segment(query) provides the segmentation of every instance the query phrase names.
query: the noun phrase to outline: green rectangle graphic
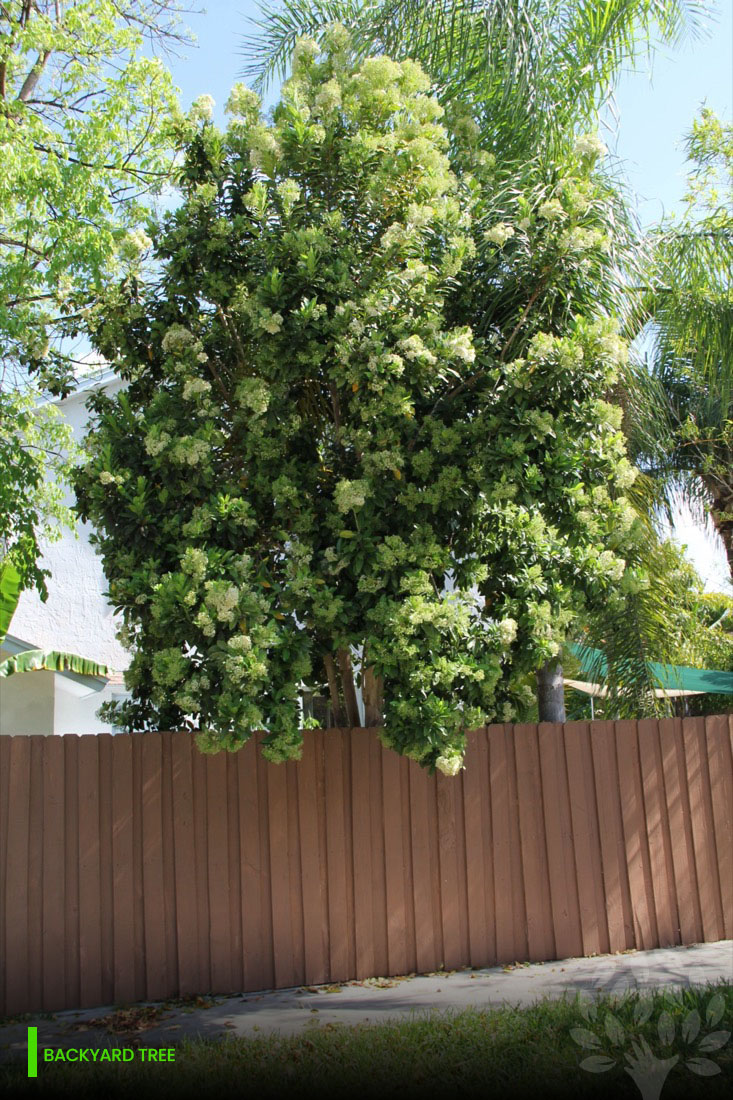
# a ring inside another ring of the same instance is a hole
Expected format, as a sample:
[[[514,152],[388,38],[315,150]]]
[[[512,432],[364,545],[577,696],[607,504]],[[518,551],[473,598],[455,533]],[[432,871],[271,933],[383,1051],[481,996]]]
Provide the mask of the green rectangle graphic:
[[[37,1027],[28,1027],[28,1078],[37,1078]]]

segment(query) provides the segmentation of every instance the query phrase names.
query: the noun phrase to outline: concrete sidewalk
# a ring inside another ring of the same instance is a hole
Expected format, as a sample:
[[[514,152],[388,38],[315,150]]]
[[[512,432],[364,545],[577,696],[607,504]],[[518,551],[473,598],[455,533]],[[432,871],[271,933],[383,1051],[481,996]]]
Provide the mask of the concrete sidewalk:
[[[525,1006],[545,997],[582,996],[700,986],[722,981],[733,982],[733,939],[712,943],[515,966],[439,973],[394,979],[374,979],[328,986],[310,987],[215,998],[199,998],[199,1004],[172,1003],[58,1012],[49,1018],[41,1016],[0,1026],[0,1062],[26,1056],[27,1026],[37,1026],[39,1047],[172,1046],[184,1038],[221,1038],[227,1036],[261,1036],[275,1032],[284,1035],[299,1034],[304,1028],[332,1024],[354,1025],[382,1023],[394,1018],[438,1010],[489,1009],[507,1004]]]

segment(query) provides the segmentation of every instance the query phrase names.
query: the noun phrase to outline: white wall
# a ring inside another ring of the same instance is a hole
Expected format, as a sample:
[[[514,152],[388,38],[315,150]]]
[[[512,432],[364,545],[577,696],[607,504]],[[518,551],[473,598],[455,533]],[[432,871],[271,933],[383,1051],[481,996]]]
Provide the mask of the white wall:
[[[89,541],[91,525],[78,523],[74,532],[65,528],[60,541],[43,544],[42,566],[52,572],[47,580],[48,598],[44,604],[35,591],[23,591],[11,623],[10,634],[35,648],[70,652],[108,666],[111,672],[123,672],[129,664],[130,657],[116,639],[117,618],[104,595],[107,585],[100,559]],[[34,671],[0,679],[0,734],[75,734],[111,732],[111,727],[97,718],[95,713],[102,703],[126,695],[123,685],[118,682],[109,684],[90,678],[74,678],[46,671]],[[85,403],[92,389],[101,386],[112,395],[125,385],[111,371],[97,368],[86,374],[75,392],[64,400],[55,402],[64,418],[71,426],[75,440],[81,443],[89,417]],[[65,503],[73,503],[73,493],[69,489]]]
[[[60,541],[45,544],[41,565],[52,572],[47,581],[48,599],[44,604],[35,591],[23,591],[11,625],[11,633],[36,648],[62,650],[75,653],[119,671],[126,669],[131,658],[115,638],[116,624],[113,609],[104,596],[107,585],[100,559],[89,542],[90,525],[78,523],[75,535],[66,528]],[[89,415],[84,405],[91,389],[101,379],[107,392],[114,395],[124,384],[110,372],[100,372],[83,383],[79,390],[57,404],[63,416],[71,426],[76,440],[81,442]],[[69,491],[66,503],[73,503],[73,494]]]

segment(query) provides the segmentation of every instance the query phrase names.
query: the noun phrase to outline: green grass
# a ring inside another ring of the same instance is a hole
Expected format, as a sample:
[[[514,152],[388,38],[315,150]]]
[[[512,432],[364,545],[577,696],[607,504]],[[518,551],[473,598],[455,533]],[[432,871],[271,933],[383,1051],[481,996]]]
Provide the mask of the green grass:
[[[709,1032],[733,1029],[733,984],[721,984],[692,990],[657,993],[645,999],[652,1007],[648,1021],[637,1024],[634,1013],[641,998],[635,994],[596,1000],[597,1018],[584,1021],[578,1000],[547,1000],[529,1008],[432,1014],[386,1025],[312,1025],[298,1037],[186,1041],[177,1047],[175,1064],[82,1065],[40,1064],[37,1082],[25,1079],[25,1066],[0,1067],[0,1091],[16,1096],[135,1097],[175,1095],[176,1099],[235,1096],[265,1098],[278,1096],[408,1097],[448,1095],[463,1097],[640,1097],[640,1091],[624,1069],[624,1053],[632,1051],[631,1041],[645,1039],[653,1051],[662,1053],[659,1029],[660,1015],[668,1012],[675,1036],[662,1054],[681,1057],[664,1084],[660,1100],[676,1097],[716,1100],[733,1092],[733,1041],[709,1054],[696,1049]],[[579,1066],[586,1056],[604,1053],[615,1060],[614,1069],[593,1075]],[[706,1057],[721,1067],[719,1075],[698,1077],[683,1064],[692,1057]],[[602,1049],[584,1050],[569,1033],[580,1026],[602,1037]],[[693,1009],[701,1016],[700,1033],[685,1042],[682,1025]],[[706,1023],[706,1011],[715,993],[723,997],[723,1015],[717,1023]],[[610,1028],[614,1041],[606,1034],[606,1019],[611,1013],[624,1032]],[[118,1035],[115,1044],[125,1045]]]

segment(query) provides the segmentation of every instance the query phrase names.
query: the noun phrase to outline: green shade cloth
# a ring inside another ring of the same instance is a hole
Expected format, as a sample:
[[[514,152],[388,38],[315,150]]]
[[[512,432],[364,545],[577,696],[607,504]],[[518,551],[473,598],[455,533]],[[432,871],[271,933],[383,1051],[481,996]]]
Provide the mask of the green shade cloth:
[[[648,667],[661,689],[718,694],[733,694],[733,673],[717,670],[708,670],[648,662]],[[589,680],[599,681],[606,678],[607,670],[607,661],[600,650],[572,643],[569,648],[580,662],[583,676]]]

